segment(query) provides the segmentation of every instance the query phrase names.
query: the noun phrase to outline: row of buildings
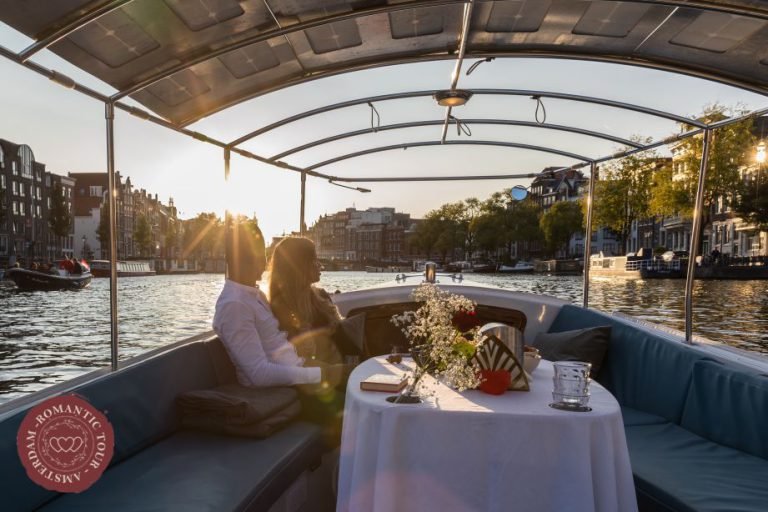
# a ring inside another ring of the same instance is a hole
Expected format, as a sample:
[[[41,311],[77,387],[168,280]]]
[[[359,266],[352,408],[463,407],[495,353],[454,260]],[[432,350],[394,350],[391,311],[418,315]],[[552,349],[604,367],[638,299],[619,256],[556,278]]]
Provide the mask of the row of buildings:
[[[704,227],[702,233],[702,254],[706,255],[716,250],[721,254],[736,258],[768,256],[768,232],[762,231],[738,216],[733,209],[734,197],[717,197],[704,217],[710,221]],[[637,252],[640,248],[651,249],[662,247],[674,251],[688,251],[690,246],[692,223],[690,218],[680,215],[668,216],[655,216],[638,219],[632,222],[625,252]],[[589,181],[581,172],[573,170],[557,170],[553,168],[544,170],[532,183],[530,189],[531,196],[545,212],[556,202],[576,200],[586,195]],[[760,176],[765,170],[766,151],[764,137],[768,130],[768,117],[756,119],[754,130],[761,142],[755,152],[755,158],[748,157],[740,172],[743,182],[758,185],[761,181],[768,180],[768,176]],[[618,238],[608,229],[598,227],[591,240],[592,254],[602,251],[606,255],[619,255],[625,253]],[[672,157],[656,159],[653,163],[655,169],[672,165],[672,180],[684,180],[686,170],[683,164],[685,145],[678,143],[671,148]],[[584,255],[584,236],[580,233],[573,236],[569,245],[569,253],[573,255]]]
[[[0,267],[19,261],[51,261],[64,257],[92,259],[105,259],[109,257],[107,237],[106,205],[109,199],[107,173],[70,173],[66,176],[48,172],[44,163],[37,162],[30,146],[0,139]],[[116,178],[119,185],[117,191],[118,259],[145,258],[170,265],[179,256],[181,230],[176,208],[171,198],[166,205],[143,189],[134,188],[129,177],[124,180],[118,173]],[[61,237],[55,234],[56,215],[68,215],[67,233]],[[140,241],[136,239],[138,223],[145,225]]]
[[[421,257],[412,242],[416,227],[420,221],[411,218],[410,214],[397,212],[391,207],[376,207],[361,211],[354,208],[322,216],[308,230],[307,236],[315,242],[319,258],[328,261],[341,261],[376,264],[397,264],[410,262]]]

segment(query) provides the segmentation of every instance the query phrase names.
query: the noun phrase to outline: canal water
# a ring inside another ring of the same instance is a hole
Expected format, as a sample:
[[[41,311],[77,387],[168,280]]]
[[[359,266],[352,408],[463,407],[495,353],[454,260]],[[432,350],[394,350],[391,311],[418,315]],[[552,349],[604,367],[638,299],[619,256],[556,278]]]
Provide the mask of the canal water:
[[[109,280],[96,278],[88,289],[76,292],[20,292],[5,284],[0,284],[0,402],[31,392],[109,364]],[[223,285],[222,274],[121,278],[119,282],[120,350],[121,358],[131,357],[153,348],[199,334],[210,329],[215,302]],[[768,353],[768,281],[698,281],[694,289],[694,334],[753,351]],[[683,313],[684,280],[630,280],[594,278],[591,285],[590,305],[605,311],[617,311],[680,330],[684,328]],[[514,290],[549,295],[580,304],[582,295],[581,276],[503,275],[476,275],[466,277],[476,281]],[[324,272],[320,285],[330,291],[349,291],[393,280],[394,274],[369,274],[362,272]]]

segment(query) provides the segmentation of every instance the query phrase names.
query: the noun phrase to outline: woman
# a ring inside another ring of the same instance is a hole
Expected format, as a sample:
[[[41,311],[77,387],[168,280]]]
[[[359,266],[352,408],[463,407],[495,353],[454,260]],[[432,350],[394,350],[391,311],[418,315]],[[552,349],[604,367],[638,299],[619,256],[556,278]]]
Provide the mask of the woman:
[[[359,356],[360,352],[340,327],[342,317],[325,290],[313,285],[320,280],[320,265],[316,255],[315,245],[310,239],[299,237],[287,237],[277,244],[272,255],[270,271],[270,304],[282,330],[286,332],[302,356],[314,357],[326,362],[337,362],[344,356]]]

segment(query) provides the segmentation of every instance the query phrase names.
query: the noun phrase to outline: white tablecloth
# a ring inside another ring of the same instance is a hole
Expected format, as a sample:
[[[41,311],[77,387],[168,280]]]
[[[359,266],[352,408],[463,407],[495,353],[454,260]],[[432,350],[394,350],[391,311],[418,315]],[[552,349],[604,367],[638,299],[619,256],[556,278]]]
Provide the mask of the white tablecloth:
[[[360,391],[359,382],[374,373],[398,373],[403,371],[380,357],[363,363],[351,374],[347,389],[342,438],[337,511],[372,512],[437,511],[607,512],[612,511],[631,512],[637,510],[631,470],[619,405],[610,393],[593,381],[591,388],[590,412],[567,412],[550,408],[553,370],[551,363],[543,361],[534,373],[531,392],[508,392],[497,397],[477,391],[457,392],[436,383],[436,395],[426,403],[417,405],[391,404],[384,400],[390,393]]]

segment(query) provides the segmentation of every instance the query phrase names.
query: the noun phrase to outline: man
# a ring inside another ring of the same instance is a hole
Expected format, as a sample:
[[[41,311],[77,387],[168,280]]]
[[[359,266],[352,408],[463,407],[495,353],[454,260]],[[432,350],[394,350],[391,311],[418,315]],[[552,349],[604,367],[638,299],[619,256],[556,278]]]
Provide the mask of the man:
[[[216,306],[213,325],[235,367],[239,383],[246,386],[286,386],[302,384],[323,384],[323,387],[335,386],[345,378],[350,370],[344,365],[326,365],[305,367],[303,359],[298,356],[294,347],[288,340],[285,333],[281,331],[263,292],[259,288],[258,283],[266,267],[265,243],[258,226],[249,222],[234,222],[226,248],[227,269],[228,275]]]

